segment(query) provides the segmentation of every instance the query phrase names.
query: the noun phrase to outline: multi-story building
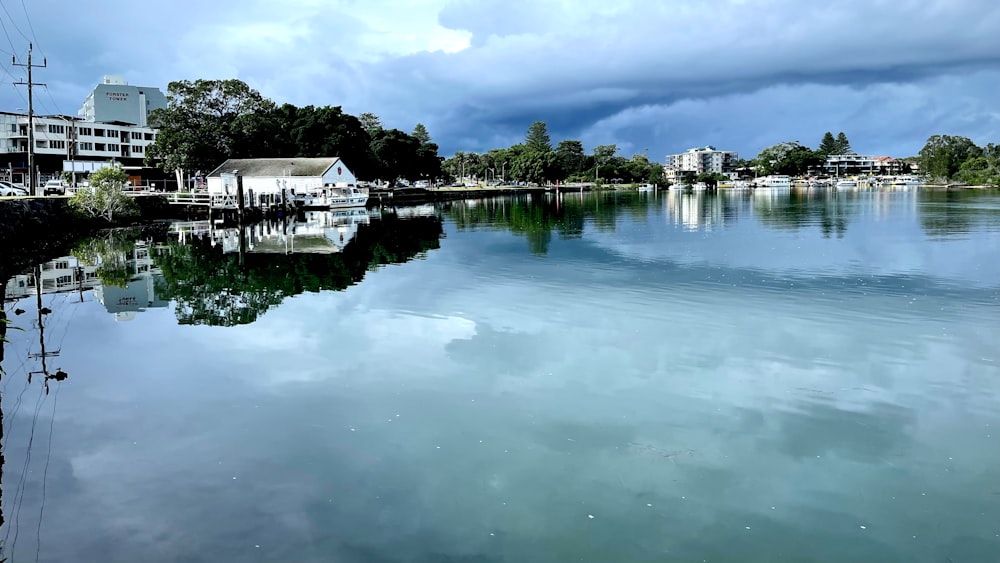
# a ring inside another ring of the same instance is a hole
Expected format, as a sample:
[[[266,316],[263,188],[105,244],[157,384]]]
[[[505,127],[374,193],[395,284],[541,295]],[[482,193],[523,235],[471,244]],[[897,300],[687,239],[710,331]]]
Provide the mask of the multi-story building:
[[[674,179],[684,172],[689,172],[697,174],[706,173],[718,173],[727,174],[733,172],[738,155],[736,151],[720,151],[711,146],[693,148],[683,153],[666,156],[665,165],[665,174],[668,179]]]
[[[164,109],[168,106],[166,98],[158,88],[128,85],[121,76],[106,75],[87,98],[78,113],[82,120],[92,122],[111,122],[127,124],[143,127],[147,126],[149,114],[156,109]]]
[[[57,177],[64,171],[91,172],[110,162],[116,162],[129,169],[140,170],[143,166],[146,151],[156,138],[157,130],[147,125],[148,112],[166,105],[165,99],[158,89],[127,86],[119,79],[106,78],[91,94],[80,111],[81,118],[62,115],[34,115],[33,120],[33,133],[36,186],[53,177]],[[0,177],[27,185],[28,135],[29,120],[26,114],[7,112],[0,113]]]
[[[851,154],[843,155],[828,155],[824,164],[824,170],[829,174],[835,176],[860,174],[881,175],[897,174],[903,172],[907,164],[903,161],[886,156],[871,156]]]

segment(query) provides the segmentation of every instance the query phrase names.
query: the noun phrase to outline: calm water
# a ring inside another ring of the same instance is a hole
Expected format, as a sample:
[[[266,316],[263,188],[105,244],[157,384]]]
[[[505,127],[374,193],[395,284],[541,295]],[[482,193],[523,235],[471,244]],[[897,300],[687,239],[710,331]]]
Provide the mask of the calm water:
[[[82,241],[75,255],[41,265],[44,339],[40,334],[33,276],[14,276],[4,308],[11,321],[3,364],[3,555],[14,561],[596,562],[739,561],[992,562],[1000,554],[1000,194],[909,191],[800,194],[620,194],[484,200],[351,215],[316,214],[292,225],[260,224],[244,234],[188,222],[164,231]]]

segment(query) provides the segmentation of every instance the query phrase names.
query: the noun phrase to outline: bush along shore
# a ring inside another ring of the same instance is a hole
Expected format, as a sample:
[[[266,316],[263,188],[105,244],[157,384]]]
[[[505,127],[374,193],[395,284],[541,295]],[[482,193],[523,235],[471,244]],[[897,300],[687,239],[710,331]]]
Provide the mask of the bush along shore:
[[[37,262],[54,257],[67,254],[79,240],[108,229],[132,226],[150,226],[159,220],[169,218],[170,207],[163,198],[137,198],[138,214],[120,217],[112,221],[82,213],[70,205],[69,198],[58,197],[36,198],[0,199],[0,248],[4,249],[0,255],[0,281],[5,282],[10,276],[25,270]]]

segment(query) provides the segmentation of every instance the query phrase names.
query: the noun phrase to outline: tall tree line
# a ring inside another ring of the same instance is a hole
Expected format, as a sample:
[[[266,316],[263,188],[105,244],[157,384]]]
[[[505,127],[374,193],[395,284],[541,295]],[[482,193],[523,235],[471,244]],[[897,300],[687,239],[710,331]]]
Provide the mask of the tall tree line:
[[[290,104],[277,105],[240,80],[214,80],[176,81],[168,84],[168,107],[153,111],[149,119],[160,131],[146,154],[147,165],[160,167],[167,171],[209,172],[229,158],[268,158],[337,156],[342,158],[360,179],[393,181],[398,178],[437,178],[441,176],[441,159],[438,155],[438,145],[433,142],[425,126],[418,123],[412,133],[384,128],[378,117],[369,113],[354,116],[344,112],[340,106],[297,106]]]
[[[620,156],[616,145],[601,145],[594,148],[592,154],[586,154],[582,141],[569,139],[559,141],[554,148],[545,122],[537,121],[529,126],[524,141],[505,148],[492,149],[484,153],[458,152],[443,162],[443,170],[450,178],[490,182],[520,182],[542,184],[564,181],[591,181],[632,183],[637,182],[662,183],[663,166],[649,160],[645,154],[636,154],[630,159]]]

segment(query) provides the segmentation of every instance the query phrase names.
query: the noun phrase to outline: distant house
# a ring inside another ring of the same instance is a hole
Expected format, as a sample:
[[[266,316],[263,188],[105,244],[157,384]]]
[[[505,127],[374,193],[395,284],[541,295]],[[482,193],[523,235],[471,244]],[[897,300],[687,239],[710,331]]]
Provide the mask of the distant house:
[[[288,194],[307,193],[330,185],[341,187],[356,184],[356,177],[339,157],[320,157],[316,158],[273,158],[251,159],[229,159],[207,175],[207,189],[210,194],[235,193],[235,184],[231,180],[225,181],[229,175],[242,176],[244,191],[262,195],[271,194],[280,194],[285,189]]]

